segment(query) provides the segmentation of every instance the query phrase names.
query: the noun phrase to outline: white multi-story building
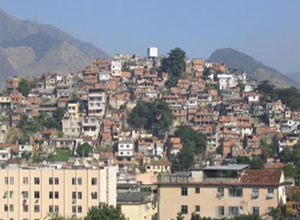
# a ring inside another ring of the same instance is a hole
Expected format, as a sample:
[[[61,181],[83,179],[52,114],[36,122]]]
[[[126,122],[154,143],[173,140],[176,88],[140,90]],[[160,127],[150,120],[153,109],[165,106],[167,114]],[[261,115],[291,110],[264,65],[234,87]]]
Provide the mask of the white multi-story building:
[[[102,118],[104,116],[106,105],[106,95],[104,91],[105,90],[96,90],[98,91],[89,92],[88,97],[88,115],[91,116],[97,116]]]
[[[114,76],[120,77],[121,75],[122,64],[121,60],[112,60],[111,63],[111,75]]]
[[[224,90],[222,89],[227,89],[236,87],[237,86],[237,82],[232,74],[218,74],[217,77],[218,79],[219,89]]]
[[[134,145],[133,141],[131,137],[130,138],[124,137],[120,137],[118,143],[118,157],[125,158],[130,158],[134,156]]]

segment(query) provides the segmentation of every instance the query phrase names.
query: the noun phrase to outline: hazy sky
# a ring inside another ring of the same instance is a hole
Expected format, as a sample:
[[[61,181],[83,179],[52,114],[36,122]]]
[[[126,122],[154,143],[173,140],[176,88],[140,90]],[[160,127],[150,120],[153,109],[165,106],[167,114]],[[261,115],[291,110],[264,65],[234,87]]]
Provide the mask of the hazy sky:
[[[136,53],[145,56],[147,46],[159,46],[159,54],[165,54],[171,49],[178,46],[185,50],[190,57],[197,57],[208,58],[213,51],[218,48],[230,47],[250,55],[270,66],[274,67],[283,72],[300,71],[300,0],[209,0],[205,1],[199,0],[89,0],[0,0],[0,7],[9,13],[23,20],[29,20],[41,23],[52,24],[66,31],[79,39],[93,43],[111,55],[118,52],[127,53]]]

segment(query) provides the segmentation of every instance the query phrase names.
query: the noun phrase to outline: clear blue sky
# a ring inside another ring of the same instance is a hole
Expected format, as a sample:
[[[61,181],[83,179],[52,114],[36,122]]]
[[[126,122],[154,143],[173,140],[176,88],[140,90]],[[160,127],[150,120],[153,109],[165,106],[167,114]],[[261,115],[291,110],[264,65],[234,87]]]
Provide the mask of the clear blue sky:
[[[287,72],[300,71],[300,0],[209,0],[205,1],[199,0],[100,0],[0,0],[0,7],[20,19],[35,21],[41,23],[52,24],[66,31],[79,39],[93,43],[111,55],[118,52],[145,55],[147,46],[158,46],[160,54],[165,54],[171,49],[178,46],[185,50],[190,57],[197,57],[208,58],[213,51],[218,48],[230,47],[250,55],[270,66],[274,67],[285,73]]]

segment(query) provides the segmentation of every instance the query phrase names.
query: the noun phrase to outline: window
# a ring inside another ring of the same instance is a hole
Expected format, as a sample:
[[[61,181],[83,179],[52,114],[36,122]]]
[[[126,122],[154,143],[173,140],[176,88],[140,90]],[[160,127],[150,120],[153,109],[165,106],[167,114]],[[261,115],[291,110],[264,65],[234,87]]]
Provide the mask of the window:
[[[28,212],[29,208],[28,204],[23,204],[23,212]]]
[[[72,199],[76,199],[76,192],[72,192]]]
[[[4,207],[4,211],[7,212],[8,210],[8,205],[5,204]]]
[[[59,185],[59,178],[56,177],[55,180],[55,185]]]
[[[242,188],[238,187],[230,187],[229,190],[229,196],[232,197],[241,197],[243,196],[243,192]]]
[[[229,213],[229,216],[237,216],[239,213],[239,207],[233,206],[229,206],[229,211],[228,209]]]
[[[195,211],[198,212],[200,212],[200,205],[196,205],[195,207]]]
[[[217,194],[218,199],[219,198],[224,197],[224,187],[218,187]]]
[[[14,212],[14,205],[11,204],[9,207],[10,207],[10,212]]]
[[[78,199],[82,199],[82,192],[78,192]]]
[[[82,213],[82,206],[78,206],[78,213]]]
[[[91,195],[92,199],[97,199],[97,192],[92,192]]]
[[[298,210],[299,205],[297,203],[293,203],[292,206],[293,211],[294,210]]]
[[[10,199],[13,199],[14,197],[14,192],[12,191],[9,192],[10,196]]]
[[[252,195],[251,195],[253,199],[256,198],[260,197],[259,196],[259,189],[257,188],[253,188],[252,193]]]
[[[49,179],[49,185],[53,185],[53,178],[51,176]]]
[[[34,212],[39,212],[40,210],[40,206],[38,205],[34,205]]]
[[[78,178],[77,181],[78,181],[78,185],[82,185],[82,178]]]
[[[92,185],[97,185],[97,178],[92,178],[91,181]]]
[[[224,206],[218,206],[218,216],[220,217],[225,215],[225,210]]]
[[[34,183],[35,185],[39,185],[40,183],[40,179],[37,177],[34,178]]]
[[[23,191],[23,199],[28,199],[28,191]]]
[[[188,206],[186,205],[182,205],[181,208],[181,213],[184,214],[188,214]]]
[[[35,191],[34,193],[34,197],[35,199],[39,199],[40,198],[40,194],[39,191]]]
[[[59,206],[57,205],[56,204],[54,209],[55,213],[58,213],[59,211]]]
[[[181,187],[181,195],[183,196],[187,196],[188,194],[188,188],[186,187]]]
[[[14,178],[12,177],[10,177],[10,185],[14,185]]]
[[[49,199],[53,199],[53,192],[51,190],[49,193]]]
[[[72,178],[72,185],[76,185],[76,178]]]
[[[28,177],[23,177],[23,185],[28,185]]]
[[[267,197],[267,199],[273,199],[274,195],[274,188],[268,188]]]
[[[56,191],[55,194],[55,199],[59,199],[59,192]]]
[[[76,206],[72,206],[72,213],[76,213]]]
[[[200,193],[200,187],[195,187],[195,193],[198,194]]]
[[[252,214],[255,215],[259,215],[259,207],[253,207],[252,210]]]
[[[53,213],[53,206],[51,205],[49,205],[49,213]]]
[[[8,177],[5,177],[5,184],[8,185]]]

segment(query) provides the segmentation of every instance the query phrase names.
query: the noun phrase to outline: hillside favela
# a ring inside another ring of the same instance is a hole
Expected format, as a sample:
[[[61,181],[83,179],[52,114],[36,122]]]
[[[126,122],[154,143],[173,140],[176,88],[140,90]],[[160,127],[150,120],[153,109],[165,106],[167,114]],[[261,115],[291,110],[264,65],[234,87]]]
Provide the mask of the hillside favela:
[[[299,2],[293,0],[289,6],[279,1],[264,3],[257,1],[192,1],[195,5],[169,1],[164,2],[118,1],[105,2],[92,0],[75,2],[71,7],[68,1],[44,1],[28,0],[28,5],[16,0],[0,2],[0,101],[0,220],[244,220],[300,220],[300,94],[299,33],[294,23],[300,25],[300,19],[296,15],[300,6]],[[148,17],[153,9],[157,10],[157,15]],[[292,34],[283,37],[285,31]]]

